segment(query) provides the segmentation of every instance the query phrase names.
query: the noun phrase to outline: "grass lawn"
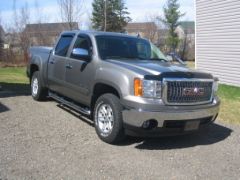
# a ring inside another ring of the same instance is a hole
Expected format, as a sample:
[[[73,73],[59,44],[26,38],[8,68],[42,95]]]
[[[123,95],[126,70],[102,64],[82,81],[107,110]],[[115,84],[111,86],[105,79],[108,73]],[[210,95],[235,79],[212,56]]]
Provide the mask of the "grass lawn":
[[[0,83],[16,83],[25,84],[29,82],[29,81],[26,75],[26,68],[24,67],[11,67],[1,68],[0,66]]]
[[[218,94],[222,102],[219,117],[218,119],[225,122],[231,123],[240,124],[240,87],[237,87],[225,85],[220,84],[222,85],[219,85],[219,89]],[[29,82],[28,79],[26,75],[26,68],[21,67],[19,68],[15,67],[13,68],[7,67],[9,68],[0,68],[0,85],[1,85],[6,88],[10,88],[11,90],[18,91],[18,90],[20,86],[26,84],[26,86]],[[189,66],[194,67],[194,63],[191,62]],[[23,89],[30,92],[29,89]]]
[[[225,85],[221,84],[219,87],[218,94],[221,100],[221,104],[219,118],[220,120],[231,123],[240,124],[240,87],[237,87]]]

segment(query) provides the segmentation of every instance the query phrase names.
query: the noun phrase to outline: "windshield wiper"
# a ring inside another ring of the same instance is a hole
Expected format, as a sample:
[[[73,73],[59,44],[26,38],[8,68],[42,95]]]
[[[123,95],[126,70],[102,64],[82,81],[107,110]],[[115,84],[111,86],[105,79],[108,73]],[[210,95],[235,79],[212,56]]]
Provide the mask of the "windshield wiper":
[[[161,58],[151,58],[148,60],[157,60],[161,61],[168,62],[168,60]]]

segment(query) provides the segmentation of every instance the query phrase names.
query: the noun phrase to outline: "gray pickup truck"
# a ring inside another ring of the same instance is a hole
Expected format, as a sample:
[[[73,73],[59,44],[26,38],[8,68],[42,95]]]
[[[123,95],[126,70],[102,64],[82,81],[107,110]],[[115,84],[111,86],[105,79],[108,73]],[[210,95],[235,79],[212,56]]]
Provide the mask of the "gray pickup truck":
[[[96,132],[100,139],[108,143],[116,143],[123,139],[125,135],[142,136],[177,135],[196,131],[207,125],[212,123],[218,115],[220,102],[216,94],[218,86],[217,79],[210,74],[191,70],[184,65],[175,63],[167,59],[149,40],[118,33],[113,33],[89,31],[68,31],[61,34],[54,48],[42,47],[31,47],[29,50],[29,61],[27,73],[30,80],[32,97],[36,100],[42,100],[48,96],[56,100],[66,106],[87,116],[94,121]]]

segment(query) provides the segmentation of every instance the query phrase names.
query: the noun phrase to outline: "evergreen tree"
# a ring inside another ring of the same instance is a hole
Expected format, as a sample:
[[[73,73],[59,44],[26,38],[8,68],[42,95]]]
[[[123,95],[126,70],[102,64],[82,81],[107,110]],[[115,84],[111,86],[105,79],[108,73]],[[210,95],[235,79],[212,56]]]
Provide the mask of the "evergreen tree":
[[[128,12],[124,2],[122,1],[124,0],[94,0],[92,4],[93,9],[92,16],[92,24],[93,28],[99,30],[103,31],[122,32],[129,21],[131,20],[129,16],[129,12]]]
[[[164,12],[164,19],[162,19],[163,22],[169,30],[167,41],[168,46],[170,46],[171,50],[171,51],[175,51],[176,47],[178,46],[179,40],[179,39],[176,32],[175,31],[177,27],[179,24],[179,19],[185,15],[181,13],[179,9],[180,5],[178,2],[178,0],[168,0],[166,6],[163,8]]]

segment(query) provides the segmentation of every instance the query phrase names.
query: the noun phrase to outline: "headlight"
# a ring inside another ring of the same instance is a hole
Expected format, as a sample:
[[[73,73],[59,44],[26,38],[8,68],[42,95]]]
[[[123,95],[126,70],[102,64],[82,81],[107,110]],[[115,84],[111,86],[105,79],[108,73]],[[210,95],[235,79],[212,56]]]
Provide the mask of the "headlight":
[[[218,80],[214,80],[213,85],[213,92],[216,93],[218,89]]]
[[[161,98],[161,81],[149,80],[144,80],[137,78],[135,78],[134,81],[134,94],[135,96],[139,96],[147,98]]]

